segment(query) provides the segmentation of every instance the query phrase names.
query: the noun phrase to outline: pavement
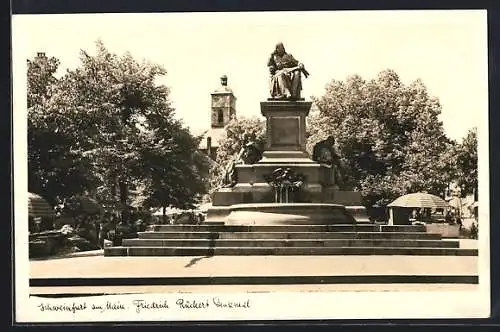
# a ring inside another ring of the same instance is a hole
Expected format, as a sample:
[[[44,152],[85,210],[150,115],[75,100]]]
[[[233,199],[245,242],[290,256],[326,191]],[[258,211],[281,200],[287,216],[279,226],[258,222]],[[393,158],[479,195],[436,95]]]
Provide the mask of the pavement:
[[[140,278],[155,277],[214,277],[255,276],[294,276],[371,275],[478,275],[478,256],[472,256],[258,256],[168,257],[119,257],[87,256],[50,260],[30,261],[30,278],[99,278],[136,277]]]
[[[30,291],[31,295],[56,294],[96,294],[158,293],[235,292],[264,292],[295,291],[299,292],[356,291],[396,291],[431,290],[442,291],[469,290],[477,288],[478,264],[477,256],[325,256],[261,256],[133,257],[104,257],[101,250],[91,252],[77,253],[51,259],[30,260]],[[477,240],[461,240],[460,248],[477,248]]]

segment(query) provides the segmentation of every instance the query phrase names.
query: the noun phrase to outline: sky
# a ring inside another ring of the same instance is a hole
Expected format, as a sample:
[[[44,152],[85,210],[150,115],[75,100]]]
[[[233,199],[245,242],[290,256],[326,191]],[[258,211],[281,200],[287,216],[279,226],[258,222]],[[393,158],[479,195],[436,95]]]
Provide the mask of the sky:
[[[267,60],[277,42],[283,42],[287,51],[304,64],[310,75],[303,83],[303,97],[321,96],[327,83],[333,79],[345,80],[348,75],[358,74],[367,79],[374,78],[381,70],[394,69],[406,85],[420,77],[428,89],[430,94],[438,98],[442,105],[441,120],[448,137],[459,140],[471,127],[479,125],[479,116],[488,110],[486,11],[455,11],[369,11],[258,13],[187,13],[19,15],[13,16],[13,59],[33,58],[40,51],[61,60],[60,74],[79,65],[80,49],[94,54],[96,40],[101,39],[112,53],[122,54],[128,51],[138,60],[144,59],[164,66],[168,73],[161,82],[170,87],[172,100],[178,116],[196,133],[210,126],[210,93],[219,87],[221,75],[225,74],[237,98],[237,114],[241,116],[260,116],[260,102],[268,98],[268,78]]]

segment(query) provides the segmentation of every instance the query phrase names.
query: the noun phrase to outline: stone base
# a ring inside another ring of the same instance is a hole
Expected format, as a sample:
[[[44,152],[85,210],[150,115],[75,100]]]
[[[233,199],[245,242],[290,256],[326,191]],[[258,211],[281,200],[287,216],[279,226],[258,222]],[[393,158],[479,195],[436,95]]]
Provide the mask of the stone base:
[[[240,224],[244,225],[249,224],[287,224],[291,225],[296,224],[326,224],[349,223],[364,224],[371,223],[364,206],[358,205],[345,206],[341,204],[323,203],[254,203],[249,199],[236,204],[216,205],[211,206],[208,210],[205,222],[211,224],[215,223],[220,224]],[[253,192],[252,197],[257,196]]]
[[[357,222],[346,210],[344,206],[332,204],[304,203],[264,203],[262,204],[237,204],[227,208],[226,211],[227,215],[223,219],[225,225],[322,225],[345,224],[353,224]]]
[[[252,193],[249,191],[236,191],[231,188],[222,188],[214,193],[212,197],[212,205],[217,206],[231,206],[229,205],[251,202],[252,200]]]
[[[302,162],[296,162],[296,160],[286,158],[278,161],[270,162],[269,159],[261,163],[250,165],[236,165],[236,170],[238,177],[238,184],[266,183],[267,182],[266,178],[279,168],[290,168],[294,173],[301,174],[306,178],[306,182],[310,184],[316,184],[325,185],[328,180],[329,168],[318,163],[313,162],[309,159],[303,158]]]
[[[459,238],[460,234],[460,229],[459,225],[451,225],[443,223],[429,223],[425,225],[426,229],[427,232],[433,234],[439,234],[444,238]]]
[[[323,203],[341,204],[348,206],[358,206],[362,205],[362,199],[361,192],[336,190],[336,189],[331,187],[327,188],[323,191]]]
[[[213,207],[219,207],[230,206],[235,204],[258,203],[275,203],[275,193],[273,188],[266,182],[256,182],[254,183],[239,183],[232,188],[222,188],[212,194],[212,203]],[[361,195],[359,192],[334,190],[334,188],[325,188],[319,183],[312,184],[306,183],[302,189],[302,193],[298,193],[296,197],[296,203],[317,203],[336,204],[351,207],[362,207]]]
[[[261,103],[261,114],[266,117],[266,146],[262,160],[255,164],[244,164],[236,165],[237,183],[234,187],[221,189],[213,194],[212,201],[212,207],[208,210],[206,222],[213,223],[228,222],[232,224],[262,223],[267,224],[314,224],[323,223],[328,224],[338,222],[349,223],[353,222],[364,223],[369,222],[365,209],[361,204],[361,195],[355,192],[337,190],[330,167],[311,160],[306,150],[306,119],[312,103],[300,100],[290,101],[280,101],[272,100]],[[270,177],[277,168],[289,169],[294,173],[304,177],[304,183],[298,190],[289,192],[288,199],[284,199],[285,203],[279,204],[274,203],[282,200],[277,196],[276,191],[268,182]],[[258,206],[260,210],[248,207],[251,205]]]
[[[213,206],[226,206],[243,203],[271,203],[276,202],[275,189],[267,182],[270,175],[278,168],[290,168],[294,173],[303,175],[305,179],[304,185],[297,191],[291,193],[290,202],[304,203],[323,202],[323,187],[329,180],[329,170],[326,166],[318,164],[307,158],[302,158],[302,163],[294,162],[297,160],[286,158],[280,158],[279,161],[271,162],[268,160],[250,165],[236,165],[236,170],[238,177],[238,182],[233,188],[224,188],[215,192],[212,197]]]
[[[207,222],[223,222],[232,211],[235,205],[242,204],[263,204],[272,204],[276,203],[275,190],[265,181],[265,177],[270,174],[278,167],[289,167],[295,172],[303,174],[306,178],[306,182],[299,192],[291,192],[289,201],[299,205],[307,203],[314,205],[314,203],[339,205],[358,223],[370,223],[366,210],[362,205],[360,192],[337,190],[333,187],[324,188],[324,184],[328,179],[329,169],[315,162],[296,164],[284,162],[282,163],[260,163],[252,165],[237,165],[238,183],[232,188],[224,188],[215,192],[212,197],[212,206],[207,212]],[[319,211],[324,212],[328,216],[332,211],[324,211],[320,209],[313,214],[309,213],[309,220],[315,219],[316,221],[306,221],[314,223],[323,221],[325,217]],[[284,223],[285,216],[258,215],[253,213],[251,217],[256,220],[265,220],[278,218]],[[304,221],[304,217],[298,217],[288,213],[288,223],[293,224],[299,220]],[[242,218],[238,217],[239,222],[245,222]]]
[[[310,159],[308,154],[303,151],[288,151],[265,151],[263,154],[263,158],[257,164],[278,164],[282,165],[291,164],[312,164],[315,162]]]

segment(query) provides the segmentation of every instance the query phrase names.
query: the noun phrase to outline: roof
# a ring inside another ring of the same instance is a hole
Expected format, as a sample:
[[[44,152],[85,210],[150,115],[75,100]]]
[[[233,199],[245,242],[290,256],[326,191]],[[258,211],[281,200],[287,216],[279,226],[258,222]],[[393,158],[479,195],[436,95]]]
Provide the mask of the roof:
[[[199,145],[199,149],[203,150],[207,149],[207,137],[211,137],[211,147],[216,149],[219,145],[219,141],[225,134],[225,129],[223,128],[212,128],[208,130],[203,134],[203,137]]]
[[[401,196],[395,200],[391,203],[386,206],[389,207],[399,207],[422,208],[445,208],[449,205],[441,198],[435,195],[430,194],[422,192],[417,193],[413,193]]]
[[[217,94],[233,94],[233,97],[236,99],[232,90],[232,89],[227,86],[220,86],[219,88],[215,90],[211,93],[212,95]]]

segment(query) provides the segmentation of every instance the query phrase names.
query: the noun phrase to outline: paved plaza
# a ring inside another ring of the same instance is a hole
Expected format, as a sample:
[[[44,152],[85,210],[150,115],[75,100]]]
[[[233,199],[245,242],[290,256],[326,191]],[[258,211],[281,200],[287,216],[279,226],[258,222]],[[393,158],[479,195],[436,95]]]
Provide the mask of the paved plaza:
[[[323,276],[356,275],[478,275],[478,258],[474,256],[225,256],[203,257],[115,257],[92,256],[36,261],[30,261],[30,278],[107,278],[128,277],[132,278],[163,277],[220,277],[249,276]]]
[[[30,289],[31,295],[56,294],[76,295],[81,294],[91,295],[139,293],[185,293],[208,292],[279,292],[283,291],[302,292],[347,291],[442,291],[473,290],[478,286],[473,280],[478,276],[478,257],[474,256],[225,256],[203,257],[105,257],[100,255],[86,256],[81,255],[75,257],[30,261],[30,281],[35,282]],[[57,284],[61,279],[76,280],[77,284]],[[428,281],[429,276],[444,277],[444,282]],[[252,280],[257,277],[260,281],[245,284],[245,280]],[[216,284],[219,279],[224,279],[224,284]],[[140,280],[130,285],[129,280]],[[95,279],[94,283],[85,283],[91,279]],[[112,284],[107,284],[107,280],[113,280]],[[406,278],[404,282],[399,278]]]

